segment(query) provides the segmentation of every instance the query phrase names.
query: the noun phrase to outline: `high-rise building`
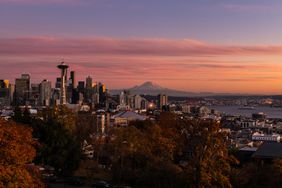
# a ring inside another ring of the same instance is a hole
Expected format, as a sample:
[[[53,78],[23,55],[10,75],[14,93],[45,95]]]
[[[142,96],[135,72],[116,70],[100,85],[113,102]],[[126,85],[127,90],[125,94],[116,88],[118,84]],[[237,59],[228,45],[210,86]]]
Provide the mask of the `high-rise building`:
[[[4,80],[0,80],[0,88],[5,88],[5,85]]]
[[[31,85],[30,101],[33,105],[37,106],[39,103],[39,99],[40,91],[39,84],[33,83]]]
[[[61,78],[59,77],[57,78],[56,79],[55,88],[61,88]]]
[[[0,80],[0,107],[9,106],[11,102],[11,92],[9,86],[9,81],[7,80]]]
[[[72,88],[72,89],[76,88],[76,84],[75,71],[71,71],[70,74],[70,79],[71,83],[70,84]]]
[[[139,95],[136,95],[132,98],[134,98],[134,109],[142,109],[142,102],[143,98]]]
[[[105,85],[99,82],[98,84],[99,88],[99,102],[103,108],[104,106],[105,108],[107,97],[107,95],[106,91],[107,93],[106,87]]]
[[[9,88],[9,80],[0,80],[0,88]]]
[[[88,88],[92,88],[92,86],[93,82],[92,77],[88,76],[86,79],[86,86],[87,90]]]
[[[40,102],[42,106],[49,106],[51,102],[51,95],[52,94],[51,90],[52,92],[51,87],[51,82],[47,80],[43,80],[40,84]]]
[[[67,90],[67,101],[72,104],[76,104],[78,100],[79,96],[79,94],[76,89],[75,71],[71,71],[70,74],[69,83],[68,81]]]
[[[61,96],[60,92],[61,94],[60,88],[56,88],[52,89],[52,93],[51,91],[52,97],[51,98],[52,104],[56,105],[60,104],[60,94]]]
[[[30,85],[30,78],[29,74],[22,74],[21,78],[16,78],[15,83],[15,100],[16,104],[21,105],[25,105],[28,99],[29,99]]]
[[[57,66],[61,71],[61,85],[60,100],[60,104],[62,105],[66,104],[66,86],[67,74],[67,70],[69,66],[67,65],[63,62],[61,62],[61,64]]]
[[[118,106],[120,110],[125,110],[130,108],[130,95],[131,97],[130,92],[129,90],[125,90],[121,92],[119,96],[119,104]]]
[[[168,105],[168,96],[164,94],[159,94],[158,97],[158,104],[157,102],[158,106],[158,109],[162,110],[163,107],[167,105]]]
[[[85,82],[83,81],[79,81],[78,84],[77,89],[79,90],[77,91],[81,93],[84,94],[85,86]]]
[[[9,93],[10,97],[9,95],[10,99],[10,103],[13,103],[14,102],[14,98],[15,86],[14,84],[9,84]]]
[[[91,103],[92,99],[93,91],[93,84],[92,77],[88,76],[86,79],[86,83],[85,94],[85,101],[89,103]]]

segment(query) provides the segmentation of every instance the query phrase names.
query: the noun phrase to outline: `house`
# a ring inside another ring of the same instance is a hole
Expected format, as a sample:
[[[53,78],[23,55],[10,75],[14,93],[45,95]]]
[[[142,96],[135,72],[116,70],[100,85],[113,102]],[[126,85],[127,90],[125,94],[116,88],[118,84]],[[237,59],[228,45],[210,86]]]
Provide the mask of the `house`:
[[[282,143],[270,142],[266,142],[262,144],[252,156],[253,158],[262,159],[282,159]]]

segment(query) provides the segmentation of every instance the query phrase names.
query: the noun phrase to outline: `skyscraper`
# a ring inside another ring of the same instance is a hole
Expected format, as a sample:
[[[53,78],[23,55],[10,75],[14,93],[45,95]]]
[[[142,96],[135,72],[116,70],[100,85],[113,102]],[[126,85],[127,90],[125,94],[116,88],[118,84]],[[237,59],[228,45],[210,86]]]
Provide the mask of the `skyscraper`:
[[[32,83],[31,86],[30,100],[33,105],[37,106],[39,102],[39,98],[40,92],[39,84],[35,83]]]
[[[48,106],[50,105],[51,95],[51,82],[47,80],[43,80],[40,84],[40,102],[42,106]]]
[[[57,66],[61,71],[61,85],[60,100],[60,104],[62,105],[66,104],[66,86],[67,74],[67,70],[69,66],[67,65],[63,62],[61,62],[61,64]]]
[[[9,106],[11,102],[11,91],[9,85],[9,81],[7,80],[0,80],[0,107],[7,106]]]
[[[16,78],[15,83],[15,98],[16,104],[21,105],[25,105],[28,99],[29,99],[30,85],[30,78],[29,74],[23,74],[22,73],[21,78]]]
[[[70,77],[71,85],[72,89],[76,88],[76,84],[75,71],[71,71],[70,73]]]
[[[139,111],[142,107],[142,102],[143,98],[139,95],[135,95],[133,96],[134,102],[134,109],[139,109]]]
[[[158,107],[161,111],[163,107],[164,106],[168,105],[168,96],[164,94],[159,94],[158,97]]]
[[[86,86],[87,90],[88,88],[92,88],[92,84],[93,82],[92,77],[88,76],[86,79]]]
[[[85,98],[86,102],[91,103],[92,99],[93,90],[93,86],[92,88],[93,84],[92,77],[88,76],[86,79],[86,83],[85,94]]]
[[[9,88],[9,80],[0,80],[0,88]]]
[[[61,78],[59,77],[57,78],[56,79],[55,88],[61,88]]]
[[[78,92],[82,93],[83,94],[84,94],[85,86],[85,82],[84,81],[80,81],[79,80],[78,85],[77,89],[78,87]]]

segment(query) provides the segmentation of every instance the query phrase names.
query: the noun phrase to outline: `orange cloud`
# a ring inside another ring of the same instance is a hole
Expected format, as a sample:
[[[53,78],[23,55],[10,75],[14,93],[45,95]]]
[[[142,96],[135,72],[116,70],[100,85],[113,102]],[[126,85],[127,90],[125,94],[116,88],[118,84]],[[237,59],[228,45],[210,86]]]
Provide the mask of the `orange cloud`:
[[[4,78],[12,80],[23,72],[29,72],[32,76],[33,81],[39,81],[46,78],[54,81],[59,74],[55,65],[65,57],[65,61],[70,64],[70,68],[76,71],[79,80],[84,80],[87,75],[92,75],[94,79],[104,82],[110,88],[122,88],[130,87],[148,80],[155,81],[165,87],[191,91],[233,92],[248,93],[277,93],[282,92],[282,68],[280,55],[282,52],[282,46],[253,45],[245,46],[231,46],[216,44],[210,44],[205,42],[194,40],[143,39],[118,39],[112,38],[68,39],[63,39],[48,37],[30,37],[32,38],[0,39],[0,67],[1,65],[0,75]]]

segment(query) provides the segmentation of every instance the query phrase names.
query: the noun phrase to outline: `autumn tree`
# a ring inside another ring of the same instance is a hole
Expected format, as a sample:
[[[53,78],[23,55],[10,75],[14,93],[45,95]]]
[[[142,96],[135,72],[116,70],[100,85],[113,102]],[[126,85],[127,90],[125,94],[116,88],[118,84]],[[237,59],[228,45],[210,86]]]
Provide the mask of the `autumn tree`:
[[[10,122],[0,119],[0,187],[31,187],[29,188],[38,187],[43,187],[43,185],[39,178],[33,173],[29,171],[26,165],[32,162],[36,154],[34,147],[36,143],[32,137],[32,129],[25,126]]]
[[[196,188],[213,187],[232,187],[229,176],[231,170],[230,163],[237,163],[236,159],[228,154],[228,151],[225,133],[221,132],[219,123],[215,122],[211,120],[187,120],[185,129],[182,130],[183,140],[183,146],[185,146],[182,151],[186,151],[187,157],[186,156],[187,164],[185,170],[188,181],[191,186]]]
[[[58,105],[60,106],[55,106],[52,108],[47,108],[43,114],[43,118],[45,121],[46,122],[51,121],[56,122],[60,124],[67,130],[72,134],[74,134],[76,130],[77,116],[74,112],[65,106],[63,105]]]
[[[273,161],[269,161],[265,162],[262,160],[253,161],[245,164],[242,167],[234,168],[232,174],[232,182],[234,187],[237,188],[263,188],[282,187],[282,160],[280,159],[274,159]]]
[[[106,140],[104,149],[107,150],[108,154],[111,158],[112,164],[113,181],[143,187],[187,187],[191,188],[216,187],[232,187],[230,182],[231,164],[236,164],[237,160],[229,154],[227,144],[227,135],[221,131],[219,123],[209,120],[203,120],[195,119],[193,120],[182,118],[177,115],[167,112],[161,114],[159,118],[156,122],[133,122],[127,127],[116,127],[111,130],[109,136]]]
[[[121,183],[130,183],[128,184],[149,187],[174,187],[181,182],[178,175],[181,173],[181,169],[173,163],[173,152],[175,145],[173,139],[165,137],[162,129],[157,124],[153,124],[150,126],[142,126],[137,121],[138,129],[133,125],[126,127],[117,128],[113,130],[110,143],[112,160],[113,181]]]
[[[94,125],[98,122],[96,122],[94,117],[92,114],[92,112],[78,112],[78,119],[77,117],[76,127],[74,133],[75,135],[78,139],[80,143],[82,143],[86,140],[87,142],[91,142],[93,140],[91,137],[92,133],[96,132],[95,131],[95,127]]]

